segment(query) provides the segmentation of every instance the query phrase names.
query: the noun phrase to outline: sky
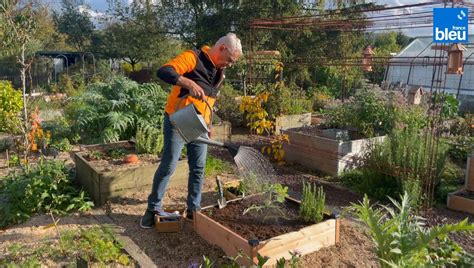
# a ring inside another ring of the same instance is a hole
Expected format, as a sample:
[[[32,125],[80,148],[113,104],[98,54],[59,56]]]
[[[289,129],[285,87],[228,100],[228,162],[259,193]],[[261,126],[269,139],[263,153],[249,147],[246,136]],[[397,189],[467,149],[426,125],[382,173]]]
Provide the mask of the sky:
[[[91,16],[97,16],[107,10],[108,5],[106,0],[84,0],[85,4],[89,6],[91,10]],[[380,4],[385,4],[388,6],[396,6],[413,4],[429,2],[433,2],[433,0],[374,0],[370,1],[370,0],[366,2],[370,2]],[[428,36],[432,35],[432,28],[423,28],[421,29],[413,29],[401,30],[406,34],[413,37],[420,36]],[[49,3],[54,7],[58,7],[61,1],[59,0],[42,0],[45,2]],[[401,10],[402,9],[397,9],[389,12],[392,14],[398,14],[406,12],[409,13],[411,9],[407,9]],[[474,33],[474,25],[469,25],[469,32],[470,34]],[[465,2],[472,3],[474,4],[474,0],[465,0]],[[133,0],[120,0],[126,2],[130,2]],[[474,11],[468,10],[472,13]],[[438,0],[441,2],[443,0]]]

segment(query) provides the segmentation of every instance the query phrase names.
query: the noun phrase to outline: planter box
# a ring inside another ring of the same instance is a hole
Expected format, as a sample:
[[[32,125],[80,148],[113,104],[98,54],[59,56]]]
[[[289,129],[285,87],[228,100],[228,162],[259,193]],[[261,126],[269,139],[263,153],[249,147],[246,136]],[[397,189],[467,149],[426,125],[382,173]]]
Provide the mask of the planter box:
[[[0,133],[0,152],[4,152],[6,150],[10,148],[14,145],[14,136],[12,135],[7,134],[3,133]]]
[[[281,134],[281,131],[287,129],[300,127],[307,126],[311,125],[311,113],[304,113],[306,114],[292,115],[286,115],[280,116],[275,119],[275,134],[277,135]]]
[[[76,167],[76,179],[90,195],[96,205],[101,206],[111,197],[120,197],[130,192],[137,192],[151,189],[154,174],[158,166],[158,163],[152,163],[138,166],[132,165],[124,169],[107,171],[99,171],[89,162],[83,157],[82,152],[78,152],[74,154],[74,159]],[[189,170],[187,160],[179,160],[175,171],[169,182],[168,187],[173,187],[186,186],[188,182],[188,178]],[[85,147],[104,146],[108,145],[92,145]],[[126,143],[126,142],[113,143],[115,144]]]
[[[299,132],[289,129],[281,132],[288,135],[290,143],[284,143],[283,147],[285,151],[285,161],[296,163],[309,168],[322,171],[332,175],[338,175],[345,171],[354,167],[354,159],[362,154],[371,143],[384,141],[385,136],[376,137],[374,138],[345,141],[328,138],[331,134],[340,135],[345,135],[334,130],[335,133],[330,133],[330,130],[320,134],[322,136],[317,136]]]
[[[317,251],[322,248],[334,245],[339,241],[340,221],[337,216],[333,215],[328,219],[320,223],[308,226],[296,231],[277,236],[264,241],[252,240],[248,240],[221,224],[200,212],[194,212],[194,229],[199,235],[209,243],[221,247],[227,256],[235,256],[241,252],[252,259],[254,263],[257,263],[257,254],[271,258],[266,262],[265,267],[275,265],[277,260],[281,258],[290,259],[291,255],[288,253],[297,250],[303,255]],[[243,257],[238,260],[239,264],[249,267],[254,264],[247,258]],[[299,204],[300,202],[289,197],[286,202],[295,202]]]
[[[212,132],[211,139],[227,143],[231,141],[231,123],[226,121],[222,121],[222,122],[212,126]]]
[[[184,208],[175,208],[169,207],[164,209],[165,212],[173,213],[175,211],[179,211],[179,217],[174,217],[174,220],[169,221],[170,217],[165,217],[156,215],[155,218],[155,227],[158,233],[165,233],[178,232],[182,230],[184,223],[184,217],[186,217],[186,209]]]
[[[469,213],[473,215],[474,215],[474,196],[474,192],[467,192],[469,191],[463,189],[455,192],[451,193],[448,194],[447,203],[447,207],[453,210],[465,212]],[[470,193],[470,194],[473,198],[470,198],[463,196],[458,195],[463,193]]]

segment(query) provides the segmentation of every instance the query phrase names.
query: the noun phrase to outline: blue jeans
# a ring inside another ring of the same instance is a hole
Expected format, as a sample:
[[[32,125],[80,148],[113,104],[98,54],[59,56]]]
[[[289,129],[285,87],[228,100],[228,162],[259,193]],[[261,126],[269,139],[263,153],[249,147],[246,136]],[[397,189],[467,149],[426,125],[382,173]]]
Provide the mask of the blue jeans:
[[[187,209],[193,211],[200,210],[201,196],[201,191],[205,176],[204,172],[205,168],[207,152],[207,144],[191,142],[187,144],[177,131],[172,125],[167,114],[165,114],[163,126],[164,142],[161,161],[153,179],[152,191],[148,198],[148,210],[153,211],[160,211],[163,199],[168,183],[176,168],[177,163],[180,157],[183,146],[186,144],[189,169],[187,204]]]

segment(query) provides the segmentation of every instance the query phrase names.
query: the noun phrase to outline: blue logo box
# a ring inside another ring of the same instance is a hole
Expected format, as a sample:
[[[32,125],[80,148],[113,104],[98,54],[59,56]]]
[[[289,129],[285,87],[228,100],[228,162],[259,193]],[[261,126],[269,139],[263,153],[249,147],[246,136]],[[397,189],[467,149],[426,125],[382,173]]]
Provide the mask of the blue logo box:
[[[468,20],[469,22],[468,9],[466,8],[433,8],[433,43],[468,43]]]

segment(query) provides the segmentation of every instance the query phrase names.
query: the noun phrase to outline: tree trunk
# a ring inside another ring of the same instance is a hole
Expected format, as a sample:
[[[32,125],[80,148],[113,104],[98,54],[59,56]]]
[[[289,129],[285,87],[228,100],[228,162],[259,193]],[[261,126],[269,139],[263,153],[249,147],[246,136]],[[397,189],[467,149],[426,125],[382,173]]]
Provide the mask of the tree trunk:
[[[23,109],[23,125],[22,127],[21,125],[24,142],[23,140],[24,150],[24,159],[26,165],[26,163],[27,157],[29,149],[28,130],[28,118],[27,107],[26,86],[26,78],[27,66],[25,60],[25,54],[26,48],[25,44],[22,44],[21,57],[20,63],[21,65],[21,70],[20,70],[22,85]]]

